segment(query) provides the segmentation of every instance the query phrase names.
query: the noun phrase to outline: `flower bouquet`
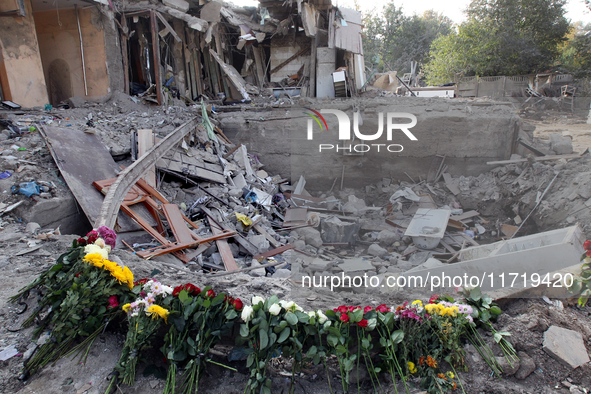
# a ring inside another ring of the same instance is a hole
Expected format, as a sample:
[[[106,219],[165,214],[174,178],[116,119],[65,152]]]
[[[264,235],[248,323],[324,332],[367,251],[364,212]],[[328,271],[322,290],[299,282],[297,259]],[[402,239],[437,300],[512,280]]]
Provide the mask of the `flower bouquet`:
[[[171,324],[170,329],[165,338],[165,344],[162,350],[166,359],[170,363],[164,393],[173,394],[176,389],[176,382],[177,364],[186,362],[182,392],[186,394],[197,392],[199,380],[207,362],[220,365],[207,357],[210,348],[220,341],[222,336],[229,333],[234,324],[234,320],[238,317],[237,311],[241,310],[243,305],[240,299],[234,299],[223,294],[216,295],[212,289],[207,287],[202,291],[197,287],[189,283],[175,288],[172,293],[174,297],[172,304],[174,310],[169,317]]]
[[[244,322],[240,327],[240,336],[237,340],[238,344],[248,344],[246,366],[251,370],[245,393],[260,394],[271,394],[271,379],[267,378],[266,368],[271,358],[279,355],[278,349],[282,348],[286,354],[294,354],[293,345],[298,338],[293,334],[297,332],[297,324],[308,324],[310,317],[295,302],[279,301],[277,297],[273,296],[266,300],[255,295],[252,299],[252,306],[245,306],[242,311],[241,317]]]
[[[47,337],[30,359],[25,361],[25,373],[33,373],[53,360],[65,355],[77,354],[86,349],[84,360],[88,354],[89,348],[96,338],[118,311],[117,307],[120,299],[126,299],[133,282],[133,275],[127,267],[122,267],[107,259],[111,246],[105,243],[99,233],[92,231],[85,237],[74,241],[72,249],[66,254],[61,256],[56,263],[39,279],[17,294],[17,298],[37,286],[42,293],[38,307],[22,326],[28,326],[41,316],[42,311],[47,310],[46,315],[40,320],[39,325],[34,332],[34,337],[39,338],[45,329],[50,328]],[[72,345],[80,337],[86,338],[72,349]],[[105,227],[100,229],[105,234],[112,231]],[[109,243],[114,244],[114,239],[109,237]]]
[[[161,325],[162,321],[167,322],[169,310],[162,306],[171,301],[166,299],[172,294],[173,289],[154,280],[141,280],[134,286],[133,291],[139,293],[139,297],[134,302],[123,305],[122,310],[127,314],[128,322],[128,331],[120,358],[114,369],[114,375],[107,389],[106,394],[110,393],[112,387],[120,381],[124,384],[129,385],[134,385],[137,364],[141,353],[144,349],[151,347],[150,340],[152,336]]]

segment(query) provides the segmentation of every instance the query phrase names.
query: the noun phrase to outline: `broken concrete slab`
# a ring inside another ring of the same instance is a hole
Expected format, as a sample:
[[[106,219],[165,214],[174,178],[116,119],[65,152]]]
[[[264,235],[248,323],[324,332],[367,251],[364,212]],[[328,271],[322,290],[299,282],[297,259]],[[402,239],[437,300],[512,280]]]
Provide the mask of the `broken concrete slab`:
[[[400,241],[402,237],[399,233],[392,231],[386,230],[382,230],[378,235],[377,239],[381,247],[388,247],[393,245],[395,241]]]
[[[368,249],[368,253],[373,256],[380,257],[384,256],[388,254],[388,251],[377,244],[372,244]]]
[[[566,366],[574,369],[590,361],[581,333],[556,326],[551,326],[544,334],[543,350],[558,361]]]
[[[358,232],[359,230],[359,224],[354,222],[349,222],[341,221],[337,216],[331,216],[331,217],[321,220],[320,226],[321,230],[321,236],[324,243],[350,243]]]
[[[186,12],[189,10],[189,4],[187,1],[183,0],[162,0],[163,4],[167,6],[172,7],[179,10],[179,11]]]
[[[557,133],[551,133],[550,136],[550,145],[552,150],[558,155],[569,154],[573,153],[573,149],[572,140],[570,137],[564,137]]]
[[[305,227],[297,230],[298,235],[303,238],[307,245],[310,245],[316,248],[321,247],[323,243],[321,233],[317,230],[313,228],[309,227]]]

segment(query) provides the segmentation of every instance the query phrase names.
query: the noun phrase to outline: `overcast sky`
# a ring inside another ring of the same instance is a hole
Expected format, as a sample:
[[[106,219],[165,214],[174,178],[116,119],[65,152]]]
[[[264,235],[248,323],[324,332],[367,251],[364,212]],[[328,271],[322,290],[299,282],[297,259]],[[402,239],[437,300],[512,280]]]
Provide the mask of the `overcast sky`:
[[[462,12],[469,4],[470,0],[452,0],[448,1],[434,0],[396,0],[395,3],[398,7],[402,7],[403,11],[406,15],[411,15],[414,13],[421,14],[425,11],[431,9],[440,12],[449,17],[457,23],[464,20],[464,16]],[[573,22],[580,21],[587,23],[591,23],[591,14],[589,10],[585,5],[583,0],[568,0],[566,6],[567,14],[565,16]],[[375,7],[379,11],[389,0],[358,0],[362,11],[368,11]],[[235,4],[245,6],[258,6],[258,0],[228,0]],[[354,9],[354,0],[333,0],[333,4]]]

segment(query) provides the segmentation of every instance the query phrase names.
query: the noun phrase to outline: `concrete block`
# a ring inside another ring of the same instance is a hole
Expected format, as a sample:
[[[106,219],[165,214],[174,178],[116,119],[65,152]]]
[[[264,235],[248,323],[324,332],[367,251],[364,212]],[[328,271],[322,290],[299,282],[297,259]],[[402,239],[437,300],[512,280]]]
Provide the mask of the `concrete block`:
[[[368,253],[373,256],[381,257],[386,255],[387,253],[388,255],[388,251],[385,249],[376,244],[372,244],[368,249]]]
[[[400,240],[402,238],[398,234],[392,231],[386,230],[382,230],[378,235],[378,241],[382,247],[387,247],[392,246],[395,242]]]
[[[209,22],[220,22],[221,19],[220,12],[222,4],[216,1],[210,1],[203,6],[200,11],[200,18],[205,20]]]
[[[357,223],[349,222],[345,222],[336,217],[332,217],[321,221],[321,236],[324,243],[347,243],[351,242],[359,230],[359,226]]]
[[[313,228],[309,227],[305,227],[297,230],[298,234],[299,234],[300,238],[303,238],[307,245],[310,245],[316,248],[321,247],[323,243],[320,232]]]
[[[569,137],[564,137],[557,133],[551,133],[550,136],[550,141],[551,149],[558,155],[569,154],[573,153],[572,139]]]
[[[556,326],[551,326],[544,334],[543,350],[558,361],[568,367],[574,369],[590,361],[581,333]]]
[[[178,9],[179,11],[186,12],[189,10],[189,4],[187,1],[183,0],[162,0],[162,3],[167,6]]]
[[[83,107],[86,103],[86,101],[82,98],[78,96],[73,96],[75,97],[70,97],[70,98],[66,100],[66,102],[69,106],[71,108],[79,108]]]

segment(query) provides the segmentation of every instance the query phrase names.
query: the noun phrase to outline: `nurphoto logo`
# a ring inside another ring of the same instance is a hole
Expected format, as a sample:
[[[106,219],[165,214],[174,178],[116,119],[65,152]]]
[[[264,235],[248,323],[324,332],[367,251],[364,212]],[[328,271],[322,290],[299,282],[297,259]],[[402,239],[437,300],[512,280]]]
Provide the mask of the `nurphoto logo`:
[[[335,152],[344,151],[362,153],[368,152],[374,149],[379,152],[383,149],[389,152],[394,153],[402,152],[404,147],[400,144],[394,144],[376,143],[366,144],[365,141],[376,141],[382,137],[384,130],[384,112],[378,113],[378,130],[373,134],[362,134],[359,128],[359,112],[354,112],[353,127],[353,138],[351,132],[351,122],[349,117],[344,111],[333,109],[321,109],[319,112],[310,108],[304,108],[311,112],[303,112],[310,117],[307,123],[307,140],[313,140],[313,134],[314,120],[318,125],[321,131],[328,130],[328,126],[323,114],[332,114],[336,116],[338,121],[338,139],[342,141],[353,141],[357,139],[362,141],[362,143],[354,144],[352,143],[347,146],[341,146],[333,144],[323,143],[319,144],[319,152],[334,150]],[[413,127],[417,124],[417,119],[415,115],[408,113],[388,112],[386,115],[386,135],[387,141],[392,141],[395,129],[402,131],[406,137],[412,141],[418,140],[415,136],[409,129]],[[402,119],[409,119],[411,123],[397,123]]]

